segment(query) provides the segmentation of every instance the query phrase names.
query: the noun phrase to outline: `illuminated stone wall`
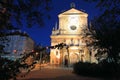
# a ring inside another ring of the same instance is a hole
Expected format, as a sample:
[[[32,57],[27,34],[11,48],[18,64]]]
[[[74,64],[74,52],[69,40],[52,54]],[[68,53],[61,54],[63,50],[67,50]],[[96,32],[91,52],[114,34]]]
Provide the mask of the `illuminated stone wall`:
[[[64,43],[69,46],[67,47],[69,48],[64,47],[63,49],[51,49],[50,56],[50,62],[51,64],[55,64],[64,65],[65,63],[65,59],[67,59],[69,65],[71,65],[76,62],[80,61],[87,62],[91,62],[91,58],[90,54],[89,49],[87,46],[87,43],[91,42],[92,40],[85,36],[86,32],[88,29],[87,20],[88,14],[78,10],[74,8],[71,8],[71,9],[62,13],[58,15],[59,19],[59,25],[56,25],[54,29],[53,27],[51,38],[51,46],[52,46],[56,45],[60,43]]]
[[[63,30],[61,31],[62,33],[60,34],[81,34],[82,33],[82,29],[86,28],[87,26],[87,18],[88,14],[85,13],[80,11],[73,8],[65,12],[58,15],[59,19],[59,29]],[[73,28],[71,27],[74,26]]]

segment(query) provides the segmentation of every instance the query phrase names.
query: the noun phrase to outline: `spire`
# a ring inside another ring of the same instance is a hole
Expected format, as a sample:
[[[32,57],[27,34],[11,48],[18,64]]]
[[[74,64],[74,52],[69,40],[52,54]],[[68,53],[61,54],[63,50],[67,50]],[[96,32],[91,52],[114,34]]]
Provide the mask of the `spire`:
[[[57,30],[57,21],[55,24],[55,30]]]
[[[53,32],[55,30],[54,26],[53,28]]]
[[[75,3],[71,2],[73,3],[70,4],[71,8],[75,8]]]
[[[93,23],[89,22],[89,26],[90,30],[94,29],[92,28],[92,24]]]

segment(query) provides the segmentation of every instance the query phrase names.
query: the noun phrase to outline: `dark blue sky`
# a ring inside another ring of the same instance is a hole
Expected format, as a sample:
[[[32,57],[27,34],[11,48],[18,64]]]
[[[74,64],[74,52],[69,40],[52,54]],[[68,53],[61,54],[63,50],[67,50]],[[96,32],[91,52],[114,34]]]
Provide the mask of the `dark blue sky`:
[[[51,36],[52,29],[55,25],[56,21],[58,24],[58,14],[59,14],[64,11],[71,9],[70,5],[73,1],[75,4],[75,8],[79,10],[84,10],[87,14],[88,12],[88,20],[90,21],[94,16],[98,15],[98,11],[96,7],[95,9],[95,3],[89,3],[85,2],[82,0],[53,0],[52,4],[51,4],[53,8],[52,8],[51,12],[49,12],[51,16],[51,19],[49,20],[45,19],[45,26],[40,28],[39,28],[35,26],[32,27],[34,28],[28,28],[30,29],[24,28],[22,29],[27,32],[30,36],[37,44],[39,43],[45,46],[49,46],[51,41],[50,38],[50,34]]]

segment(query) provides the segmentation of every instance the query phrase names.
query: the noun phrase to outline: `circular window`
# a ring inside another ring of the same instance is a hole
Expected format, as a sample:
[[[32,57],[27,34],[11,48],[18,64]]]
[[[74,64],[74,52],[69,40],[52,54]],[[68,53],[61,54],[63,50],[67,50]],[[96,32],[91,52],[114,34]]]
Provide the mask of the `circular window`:
[[[73,30],[76,30],[77,27],[73,25],[69,27]]]

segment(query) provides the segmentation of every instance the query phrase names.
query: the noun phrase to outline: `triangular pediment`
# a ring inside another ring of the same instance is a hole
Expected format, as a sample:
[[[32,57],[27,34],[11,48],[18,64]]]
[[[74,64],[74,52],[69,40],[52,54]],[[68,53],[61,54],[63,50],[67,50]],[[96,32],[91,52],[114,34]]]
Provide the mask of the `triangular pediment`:
[[[61,15],[70,15],[74,14],[79,15],[89,15],[86,13],[81,11],[74,8],[71,8],[71,9],[64,12],[60,14],[59,13],[59,17]]]

